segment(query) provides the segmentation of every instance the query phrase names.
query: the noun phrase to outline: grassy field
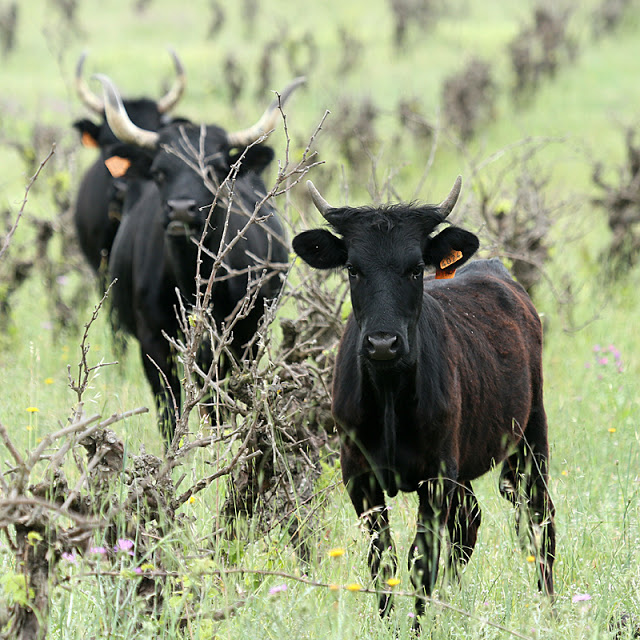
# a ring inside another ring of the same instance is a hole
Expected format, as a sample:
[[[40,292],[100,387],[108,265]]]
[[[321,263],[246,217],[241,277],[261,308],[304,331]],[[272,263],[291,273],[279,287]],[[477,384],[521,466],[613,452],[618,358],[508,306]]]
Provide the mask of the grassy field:
[[[640,7],[633,1],[615,32],[595,40],[590,29],[595,0],[575,6],[569,27],[578,53],[519,105],[510,98],[514,81],[506,46],[531,18],[534,4],[470,0],[434,3],[440,8],[429,29],[410,23],[404,48],[394,47],[391,3],[258,1],[247,19],[248,1],[218,4],[225,16],[220,30],[211,35],[212,2],[107,0],[79,2],[73,22],[65,21],[60,1],[20,0],[14,49],[4,56],[0,72],[0,208],[17,215],[31,171],[15,144],[32,144],[35,126],[51,129],[58,149],[31,192],[25,214],[49,219],[58,215],[49,193],[57,180],[74,189],[94,153],[80,148],[71,122],[86,115],[73,90],[73,72],[78,55],[88,48],[87,76],[98,71],[111,76],[125,95],[159,95],[172,77],[166,46],[175,47],[187,69],[188,87],[177,112],[195,120],[237,129],[255,121],[273,95],[257,95],[264,45],[273,41],[271,89],[277,90],[304,69],[309,81],[287,108],[293,158],[298,158],[326,110],[332,111],[316,144],[323,165],[309,176],[327,185],[325,195],[332,202],[369,203],[372,177],[391,182],[399,198],[440,201],[459,172],[464,180],[461,212],[468,211],[475,193],[467,177],[480,161],[526,138],[555,138],[537,157],[550,176],[545,198],[569,203],[549,235],[553,241],[547,269],[551,284],[571,282],[571,303],[560,304],[545,280],[536,291],[536,305],[545,319],[545,395],[551,439],[551,492],[557,508],[556,612],[536,591],[535,569],[520,550],[509,505],[499,496],[495,472],[475,484],[484,517],[479,542],[459,588],[439,589],[422,634],[422,638],[610,638],[609,621],[624,612],[640,617],[639,588],[640,488],[640,361],[636,324],[640,311],[640,268],[613,282],[605,278],[608,232],[604,213],[590,204],[592,159],[602,161],[609,177],[625,159],[621,125],[638,125]],[[346,588],[355,583],[368,589],[367,542],[341,485],[337,464],[326,463],[318,488],[317,554],[306,569],[298,563],[284,526],[263,539],[250,530],[240,541],[211,544],[212,521],[221,498],[215,485],[184,506],[180,525],[157,543],[173,561],[161,617],[149,617],[135,593],[139,578],[125,553],[111,575],[96,575],[96,563],[61,562],[49,620],[50,638],[254,638],[375,639],[408,637],[413,600],[404,561],[414,535],[416,500],[404,494],[393,500],[392,519],[401,567],[396,609],[387,621],[378,619],[375,595]],[[0,338],[1,420],[22,452],[67,421],[76,400],[68,385],[67,364],[76,372],[81,332],[55,329],[44,283],[33,277],[12,299],[11,321]],[[491,62],[498,95],[492,113],[466,147],[445,128],[440,135],[432,169],[416,194],[432,146],[400,126],[396,107],[401,99],[417,99],[422,114],[434,122],[441,118],[441,83],[475,55]],[[119,365],[100,369],[84,399],[93,411],[105,415],[153,403],[133,344]],[[376,140],[359,169],[349,165],[334,134],[343,101],[374,103]],[[152,412],[117,424],[117,429],[132,454],[141,448],[161,456],[162,446]],[[61,286],[81,292],[74,310],[85,323],[98,299],[93,281],[72,272]],[[116,360],[108,324],[102,316],[90,331],[90,362]],[[300,216],[309,219],[309,204],[300,185],[277,204],[292,230],[301,228]],[[6,540],[0,539],[0,601],[12,604],[11,581],[1,577],[19,572]],[[230,58],[240,72],[242,92],[233,105],[224,69]],[[175,474],[196,477],[215,453],[203,450]],[[29,226],[23,220],[8,252],[9,257],[32,240]],[[344,29],[358,54],[346,72],[340,30]],[[279,130],[269,139],[280,159],[284,157],[285,135]],[[502,155],[482,169],[481,180],[504,167]],[[239,604],[236,610],[219,620],[212,614]],[[10,463],[8,453],[0,448],[3,469]],[[44,157],[49,149],[43,144],[34,151]]]

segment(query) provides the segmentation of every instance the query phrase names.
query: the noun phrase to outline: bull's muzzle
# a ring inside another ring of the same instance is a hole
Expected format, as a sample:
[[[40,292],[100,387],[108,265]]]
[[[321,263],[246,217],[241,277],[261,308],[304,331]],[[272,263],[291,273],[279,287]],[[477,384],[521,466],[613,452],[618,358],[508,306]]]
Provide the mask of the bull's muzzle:
[[[192,226],[199,224],[199,212],[196,201],[192,199],[173,199],[167,201],[169,223],[166,231],[173,235],[186,235]]]
[[[365,350],[370,360],[383,361],[393,360],[398,356],[401,342],[397,335],[385,332],[375,332],[366,336],[365,341]]]

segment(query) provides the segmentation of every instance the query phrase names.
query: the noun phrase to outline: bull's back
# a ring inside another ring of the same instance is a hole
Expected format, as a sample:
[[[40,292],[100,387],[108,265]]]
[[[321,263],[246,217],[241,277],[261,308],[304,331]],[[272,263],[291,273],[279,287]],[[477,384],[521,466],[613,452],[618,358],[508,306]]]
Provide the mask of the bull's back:
[[[521,437],[532,411],[542,406],[542,330],[538,314],[529,297],[498,260],[478,260],[459,270],[453,279],[426,282],[425,292],[442,311],[447,343],[448,363],[451,372],[450,403],[458,406],[465,445],[461,449],[461,479],[471,479],[486,472],[491,460],[498,461],[506,455],[509,445]]]

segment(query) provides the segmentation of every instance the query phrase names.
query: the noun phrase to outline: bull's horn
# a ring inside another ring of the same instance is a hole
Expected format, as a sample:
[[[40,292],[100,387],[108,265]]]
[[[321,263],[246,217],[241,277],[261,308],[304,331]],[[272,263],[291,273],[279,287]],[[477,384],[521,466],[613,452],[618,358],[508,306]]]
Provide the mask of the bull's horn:
[[[186,73],[182,64],[176,53],[172,48],[168,48],[168,50],[173,59],[174,65],[176,72],[176,78],[172,86],[164,96],[158,100],[157,105],[159,113],[166,113],[174,107],[180,99],[186,87]]]
[[[104,110],[104,105],[102,100],[90,90],[83,78],[83,69],[85,60],[88,52],[85,49],[82,53],[77,63],[75,77],[76,90],[83,103],[90,109],[98,114],[102,114]]]
[[[454,184],[448,196],[440,203],[439,207],[441,214],[442,212],[443,217],[447,217],[453,209],[458,199],[461,189],[462,179],[460,174],[456,179]]]
[[[96,73],[93,77],[101,82],[103,88],[105,112],[108,123],[115,136],[122,142],[134,144],[146,148],[153,149],[157,147],[159,136],[157,132],[149,131],[141,128],[134,124],[129,117],[126,111],[119,93],[112,81],[105,75]]]
[[[257,123],[246,129],[229,133],[227,135],[228,144],[232,147],[240,147],[247,146],[255,142],[264,135],[270,133],[275,127],[280,117],[280,107],[284,105],[295,89],[306,82],[306,78],[302,75],[285,87],[280,96],[271,103]]]
[[[307,188],[311,196],[313,202],[316,207],[325,219],[327,218],[327,212],[333,208],[323,197],[319,192],[312,182],[313,181],[308,180],[306,184],[307,184]]]

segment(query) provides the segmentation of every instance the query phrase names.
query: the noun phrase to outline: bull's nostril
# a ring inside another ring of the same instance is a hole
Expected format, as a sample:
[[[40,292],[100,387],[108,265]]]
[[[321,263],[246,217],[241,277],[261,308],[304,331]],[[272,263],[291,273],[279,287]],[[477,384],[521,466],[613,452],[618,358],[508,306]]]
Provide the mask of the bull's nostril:
[[[169,209],[169,215],[170,219],[180,221],[187,223],[191,222],[197,217],[197,210],[196,201],[192,199],[174,199],[166,201]]]
[[[389,360],[396,357],[400,344],[398,336],[392,334],[382,333],[377,334],[371,334],[367,336],[367,351],[370,358],[374,360]]]

